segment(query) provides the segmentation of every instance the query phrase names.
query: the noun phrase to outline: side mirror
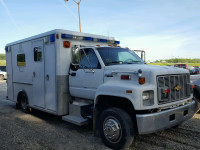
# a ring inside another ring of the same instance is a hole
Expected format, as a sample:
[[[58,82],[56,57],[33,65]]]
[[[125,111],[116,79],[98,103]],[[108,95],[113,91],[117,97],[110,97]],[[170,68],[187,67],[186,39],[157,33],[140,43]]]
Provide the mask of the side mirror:
[[[77,47],[72,47],[72,65],[79,65],[80,63],[80,49]]]
[[[70,68],[71,70],[76,71],[79,69],[79,65],[75,64],[77,65],[74,64],[70,64]]]

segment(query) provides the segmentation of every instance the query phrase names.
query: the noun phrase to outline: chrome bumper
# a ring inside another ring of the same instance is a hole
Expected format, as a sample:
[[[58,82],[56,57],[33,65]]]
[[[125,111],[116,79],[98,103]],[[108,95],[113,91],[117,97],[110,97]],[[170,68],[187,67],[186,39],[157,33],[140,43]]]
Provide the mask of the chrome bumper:
[[[146,134],[155,132],[172,127],[182,123],[183,122],[193,117],[194,114],[198,111],[200,107],[200,103],[194,101],[190,103],[189,104],[172,109],[167,110],[155,113],[147,114],[140,114],[136,115],[138,129],[138,133],[141,134]]]

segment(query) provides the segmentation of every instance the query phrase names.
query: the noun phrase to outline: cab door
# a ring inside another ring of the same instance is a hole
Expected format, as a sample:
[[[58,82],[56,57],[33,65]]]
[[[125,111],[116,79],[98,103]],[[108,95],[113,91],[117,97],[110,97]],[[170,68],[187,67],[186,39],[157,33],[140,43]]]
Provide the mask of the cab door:
[[[33,59],[34,59],[32,67],[33,67],[32,79],[33,81],[33,104],[34,106],[44,108],[45,106],[44,96],[45,92],[44,87],[44,52],[43,39],[39,40],[33,41],[32,45],[33,55]]]
[[[80,62],[79,69],[76,71],[74,71],[70,69],[69,82],[70,88],[70,94],[75,97],[83,98],[88,99],[94,99],[95,97],[96,91],[99,86],[103,83],[103,70],[100,64],[94,49],[92,48],[82,48],[84,49],[80,49]]]

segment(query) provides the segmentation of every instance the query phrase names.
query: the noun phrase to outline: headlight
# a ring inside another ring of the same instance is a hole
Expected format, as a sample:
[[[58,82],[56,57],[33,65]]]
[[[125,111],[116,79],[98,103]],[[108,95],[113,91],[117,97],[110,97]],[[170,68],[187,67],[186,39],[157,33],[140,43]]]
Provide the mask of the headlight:
[[[150,106],[154,105],[154,92],[152,91],[144,91],[142,96],[143,102],[143,106]]]

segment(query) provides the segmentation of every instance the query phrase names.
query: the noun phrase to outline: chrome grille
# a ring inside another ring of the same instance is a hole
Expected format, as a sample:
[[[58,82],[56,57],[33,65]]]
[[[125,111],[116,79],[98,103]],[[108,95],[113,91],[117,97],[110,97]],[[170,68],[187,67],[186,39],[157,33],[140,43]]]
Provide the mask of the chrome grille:
[[[190,79],[190,75],[188,74],[178,74],[174,75],[169,75],[157,76],[158,94],[158,104],[169,103],[175,101],[181,100],[187,98],[189,98],[191,93]],[[164,99],[162,96],[163,89],[167,89],[166,88],[168,89],[169,87],[170,91],[167,96],[167,98],[165,97]],[[176,87],[182,88],[180,90],[176,90]]]

